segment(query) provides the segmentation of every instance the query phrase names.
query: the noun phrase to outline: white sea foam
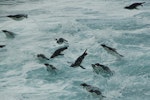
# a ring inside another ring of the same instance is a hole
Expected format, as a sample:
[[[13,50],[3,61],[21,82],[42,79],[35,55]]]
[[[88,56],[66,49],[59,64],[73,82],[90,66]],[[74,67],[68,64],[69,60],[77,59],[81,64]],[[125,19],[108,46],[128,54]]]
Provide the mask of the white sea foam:
[[[2,100],[53,100],[94,100],[98,99],[91,96],[90,97],[88,92],[83,90],[80,84],[84,82],[100,88],[106,100],[149,100],[150,86],[150,61],[149,63],[150,55],[150,46],[149,23],[150,13],[149,0],[144,0],[146,2],[143,7],[139,7],[139,10],[130,10],[124,9],[124,6],[128,5],[134,2],[143,2],[143,0],[134,0],[132,2],[129,0],[92,0],[94,1],[86,0],[14,0],[1,0],[0,5],[0,30],[10,30],[17,34],[15,38],[10,40],[5,37],[4,33],[0,31],[0,45],[6,45],[6,47],[0,49],[0,96]],[[48,63],[53,65],[58,69],[56,75],[47,71],[45,65],[41,62],[39,62],[36,56],[38,54],[43,54],[49,58],[55,50],[67,44],[57,44],[55,38],[63,38],[67,40],[69,45],[68,49],[62,52],[64,55],[49,60]],[[105,78],[100,75],[96,75],[93,73],[91,64],[95,63],[98,63],[106,65],[115,72],[111,78]],[[118,60],[114,57],[106,52],[101,46],[102,43],[117,49],[118,52],[124,56],[123,59]],[[82,66],[86,68],[85,70],[80,68],[71,68],[70,65],[87,49],[88,54],[82,62]],[[21,13],[28,14],[28,18],[21,21],[15,21],[4,16],[12,14],[19,14]]]

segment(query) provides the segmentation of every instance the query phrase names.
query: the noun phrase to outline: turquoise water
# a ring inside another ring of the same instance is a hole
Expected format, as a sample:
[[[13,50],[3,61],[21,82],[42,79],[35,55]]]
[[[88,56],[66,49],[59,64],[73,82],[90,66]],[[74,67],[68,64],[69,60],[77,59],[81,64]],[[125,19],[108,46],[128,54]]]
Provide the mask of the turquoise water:
[[[2,31],[0,33],[0,45],[5,44],[6,48],[0,48],[0,100],[100,100],[93,97],[84,89],[79,85],[84,82],[100,88],[105,96],[104,100],[150,100],[150,32],[150,0],[144,0],[146,2],[143,7],[139,7],[139,10],[127,10],[122,8],[134,2],[143,2],[143,0],[91,0],[18,0],[0,0],[0,30],[8,30],[17,34],[14,39],[8,39]],[[38,62],[36,55],[41,53],[46,55],[49,58],[56,49],[64,45],[65,44],[60,45],[56,43],[55,38],[59,38],[61,37],[65,38],[69,43],[69,48],[63,52],[65,56],[60,56],[49,61],[48,63],[54,65],[58,70],[56,75],[47,71],[43,63]],[[99,63],[109,66],[108,67],[115,72],[111,78],[106,78],[100,75],[95,75],[90,64]],[[72,62],[83,53],[86,48],[88,54],[85,58],[82,64],[86,69],[84,70],[80,68],[71,68],[68,62]],[[118,49],[116,50],[121,54],[125,56],[119,60],[109,54],[100,46],[103,43],[109,46]],[[6,17],[1,17],[11,14],[18,14],[21,13],[28,14],[28,18],[21,21],[15,21]]]

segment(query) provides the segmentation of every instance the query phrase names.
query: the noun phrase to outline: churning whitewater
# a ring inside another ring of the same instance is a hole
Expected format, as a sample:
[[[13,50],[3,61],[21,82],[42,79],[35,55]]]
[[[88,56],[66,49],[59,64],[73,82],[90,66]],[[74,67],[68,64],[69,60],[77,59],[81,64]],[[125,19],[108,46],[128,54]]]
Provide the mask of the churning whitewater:
[[[0,100],[149,100],[150,98],[150,22],[150,0],[80,0],[1,0],[0,3]]]

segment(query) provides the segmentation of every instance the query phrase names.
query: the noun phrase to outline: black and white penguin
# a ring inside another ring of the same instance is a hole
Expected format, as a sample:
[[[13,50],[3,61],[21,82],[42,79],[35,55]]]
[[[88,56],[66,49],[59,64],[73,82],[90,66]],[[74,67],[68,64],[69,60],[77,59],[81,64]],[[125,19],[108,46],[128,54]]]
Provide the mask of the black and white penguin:
[[[2,48],[6,46],[7,45],[0,45],[0,48]]]
[[[51,72],[55,72],[56,73],[57,68],[50,64],[47,63],[43,64],[47,67],[47,71]]]
[[[37,58],[41,61],[45,61],[50,60],[43,54],[37,54]]]
[[[63,38],[58,38],[60,39],[55,39],[58,44],[67,43],[68,41],[67,40]]]
[[[9,15],[5,17],[7,17],[17,21],[20,21],[26,18],[28,18],[28,15],[26,14],[18,14],[14,15]]]
[[[5,34],[7,38],[15,38],[16,34],[10,31],[4,30],[1,31],[5,33],[3,34]]]
[[[87,48],[84,53],[75,60],[75,62],[69,67],[82,67],[80,68],[85,69],[81,64],[83,60],[87,54],[86,50],[87,52]]]
[[[138,6],[144,6],[142,5],[146,2],[143,2],[139,3],[134,3],[128,6],[124,7],[126,9],[132,10],[133,9],[137,9]]]
[[[118,58],[120,58],[124,56],[120,54],[116,51],[116,49],[115,48],[111,48],[111,47],[104,45],[106,44],[101,44],[102,47],[110,54]]]
[[[67,49],[68,49],[68,46],[64,46],[66,47],[62,47],[58,49],[52,54],[50,58],[54,58],[60,55],[65,55],[60,53],[62,52]]]
[[[94,64],[92,64],[93,72],[97,73],[95,74],[100,74],[105,77],[109,77],[113,75],[113,71],[110,70],[109,67],[108,67],[104,65],[102,65],[98,63]]]
[[[95,97],[97,97],[101,100],[103,100],[101,99],[106,97],[102,95],[101,90],[97,87],[92,86],[85,83],[83,83],[79,85],[84,87],[83,88],[87,89],[85,90],[87,91],[93,95]]]

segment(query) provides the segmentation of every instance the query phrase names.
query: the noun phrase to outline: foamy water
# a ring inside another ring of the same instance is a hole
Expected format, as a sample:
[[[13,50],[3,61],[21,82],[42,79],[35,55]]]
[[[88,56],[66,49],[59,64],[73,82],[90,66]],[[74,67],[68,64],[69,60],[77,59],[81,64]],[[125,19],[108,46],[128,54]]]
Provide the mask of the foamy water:
[[[139,10],[130,10],[124,9],[124,6],[132,4],[134,2],[143,2],[143,0],[93,0],[41,0],[0,0],[0,30],[8,30],[17,34],[14,39],[8,39],[2,31],[0,33],[0,45],[4,44],[7,46],[0,49],[0,100],[99,100],[93,97],[84,89],[79,85],[84,82],[100,88],[105,96],[104,100],[150,100],[150,33],[150,0],[144,0],[146,2],[143,7],[139,7]],[[60,37],[65,38],[69,44],[69,48],[63,52],[64,56],[60,56],[50,60],[48,63],[54,65],[58,70],[56,75],[47,71],[45,65],[37,60],[36,55],[41,53],[49,57],[50,57],[57,48],[64,46],[64,44],[60,45],[56,43],[55,39]],[[100,75],[94,75],[91,65],[95,63],[100,63],[107,66],[114,71],[114,75],[110,78],[106,78]],[[123,59],[118,60],[113,56],[107,53],[101,46],[102,43],[117,49],[120,54],[124,55]],[[86,69],[68,67],[72,64],[67,62],[73,62],[87,49],[88,54],[83,61],[82,64]],[[28,18],[21,21],[15,21],[4,16],[12,14],[21,14],[28,14]]]

